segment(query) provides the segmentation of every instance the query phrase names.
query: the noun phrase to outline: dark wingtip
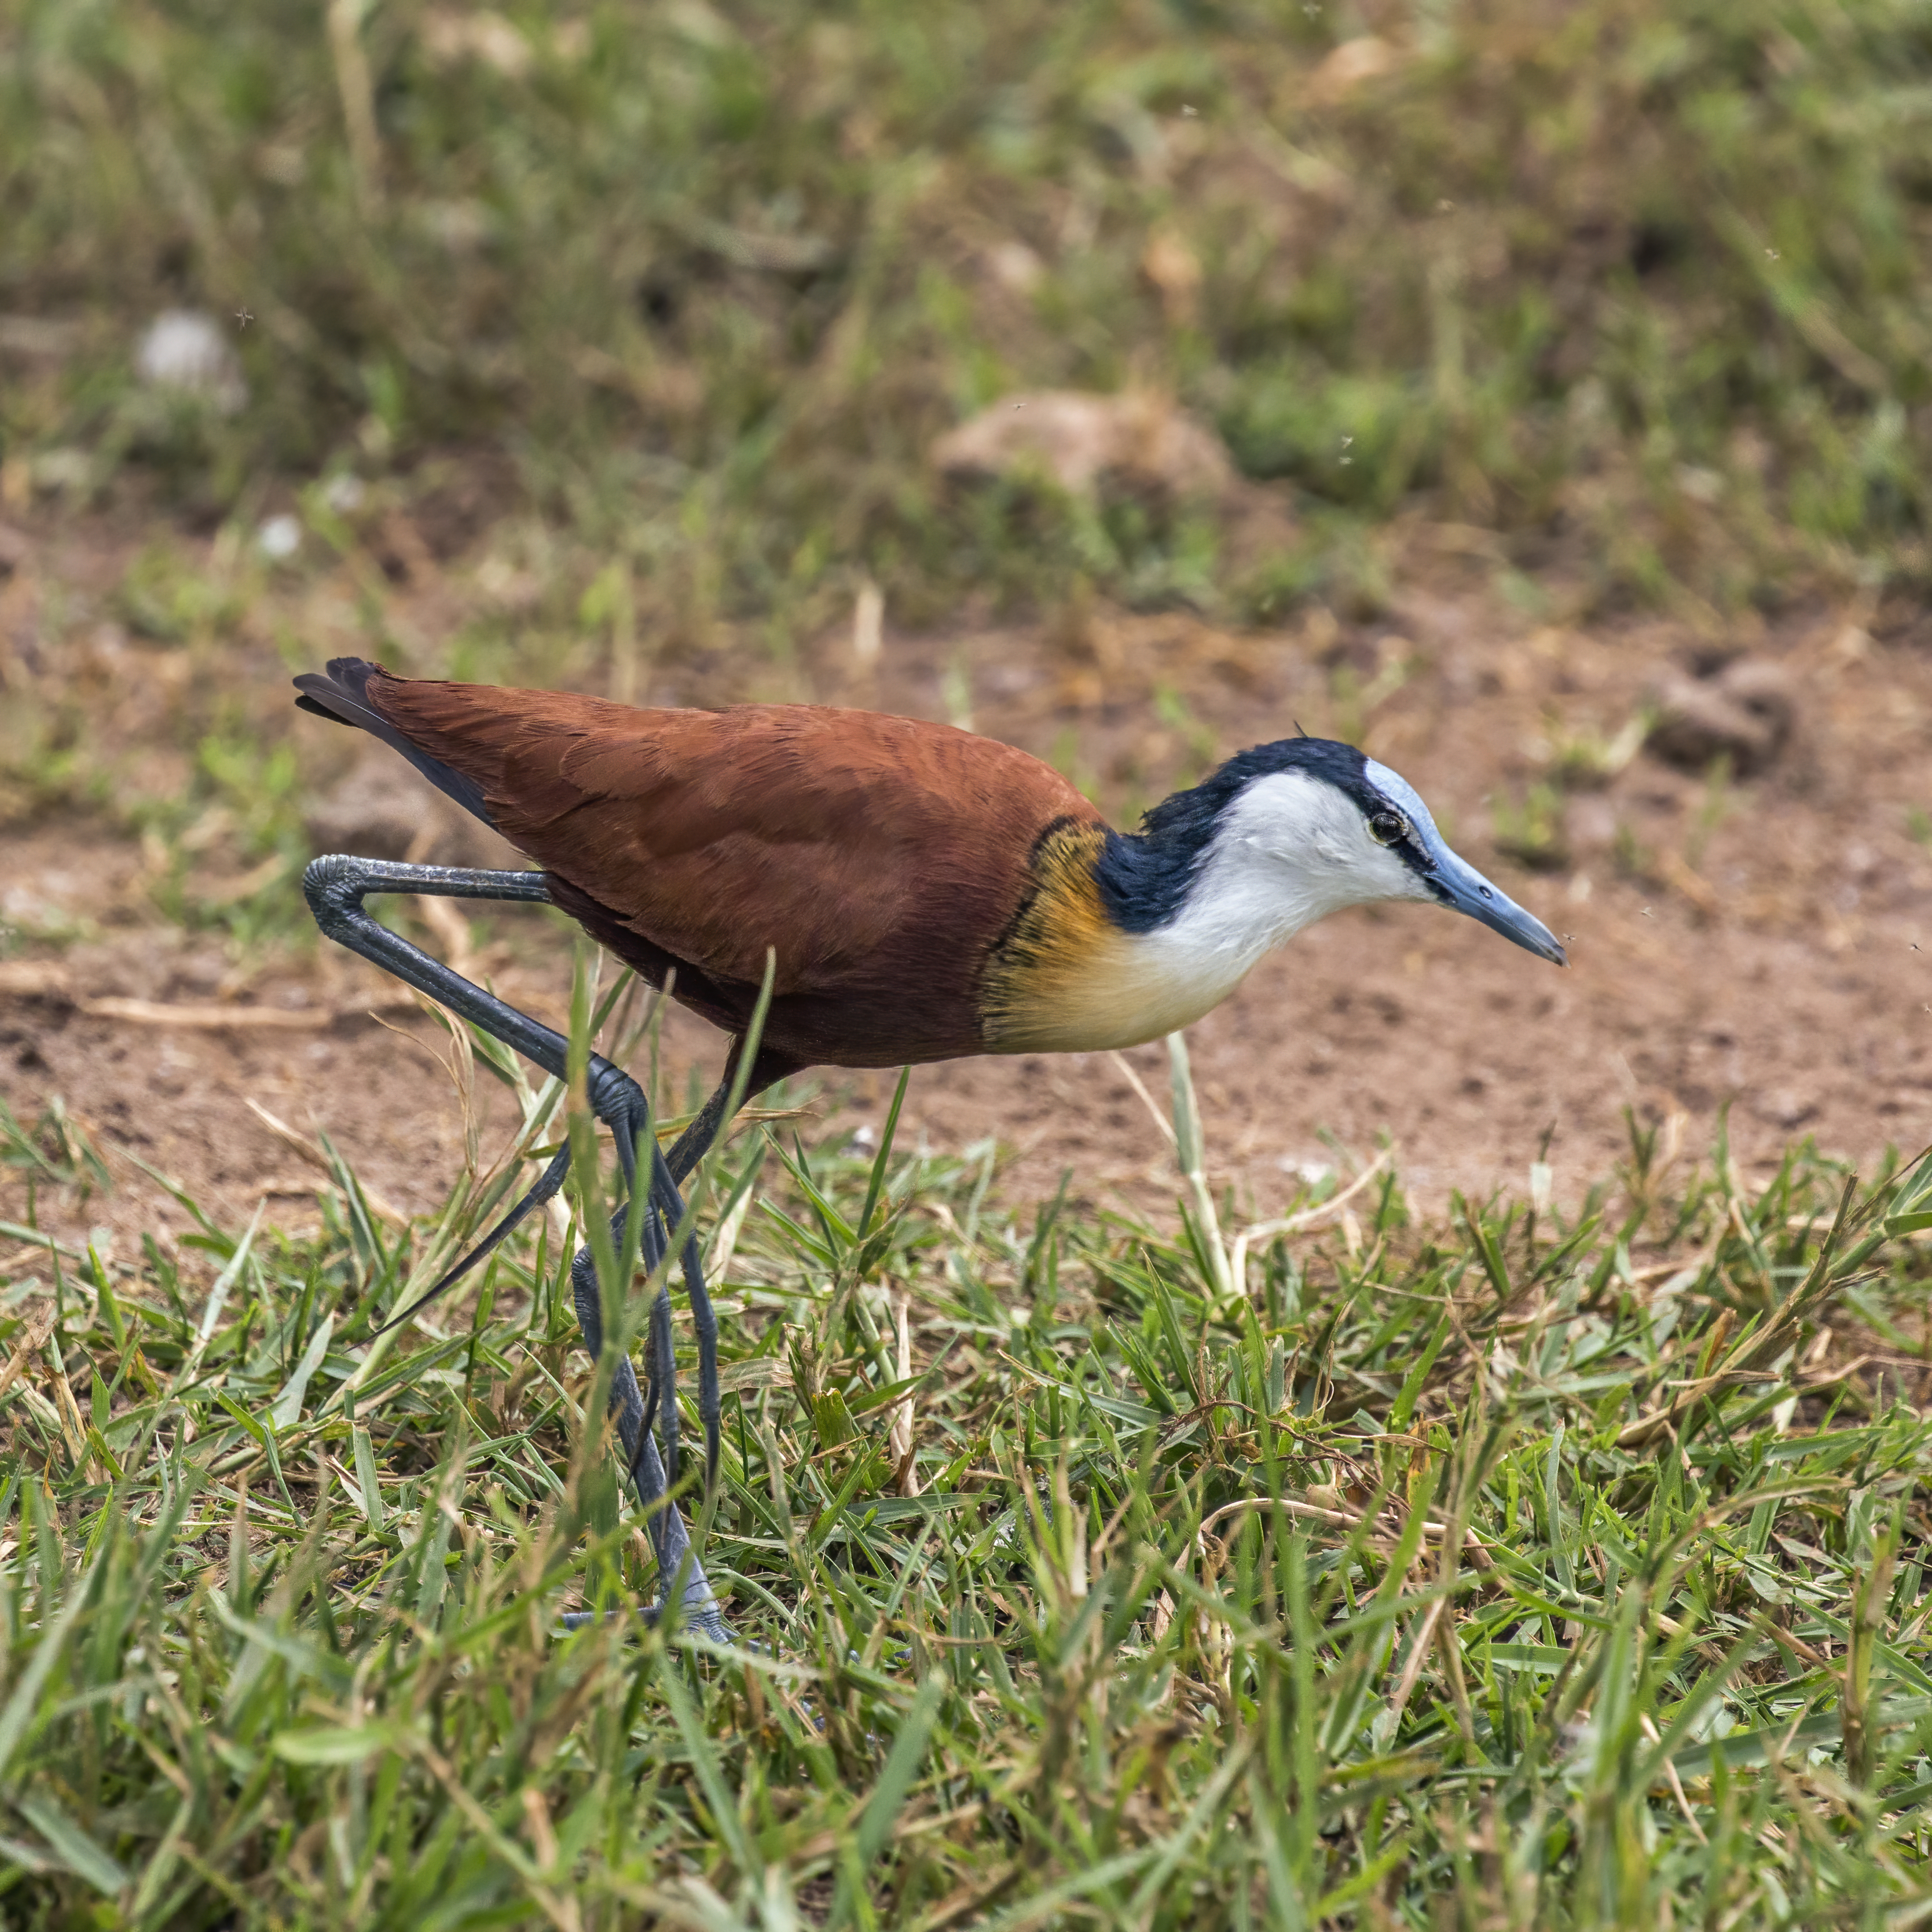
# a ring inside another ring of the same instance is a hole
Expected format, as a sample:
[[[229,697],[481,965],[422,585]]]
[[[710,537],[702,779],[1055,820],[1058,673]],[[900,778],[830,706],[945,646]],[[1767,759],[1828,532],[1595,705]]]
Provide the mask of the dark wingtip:
[[[296,700],[298,708],[342,724],[359,724],[364,721],[358,714],[370,710],[366,689],[371,676],[391,675],[380,665],[358,658],[343,657],[328,660],[323,671],[300,674],[292,681],[301,695]],[[351,715],[344,716],[345,706]]]
[[[397,752],[441,791],[487,825],[494,824],[479,782],[424,751],[380,711],[368,693],[372,679],[393,680],[393,675],[380,665],[358,658],[344,657],[329,660],[324,671],[300,674],[292,681],[298,692],[297,708],[338,723],[363,729]]]

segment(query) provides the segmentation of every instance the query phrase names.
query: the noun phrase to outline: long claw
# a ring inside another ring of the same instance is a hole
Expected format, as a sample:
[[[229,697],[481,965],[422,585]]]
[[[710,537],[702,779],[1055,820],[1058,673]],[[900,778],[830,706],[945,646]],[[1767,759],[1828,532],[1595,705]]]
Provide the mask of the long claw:
[[[667,1484],[674,1485],[678,1479],[680,1465],[679,1420],[676,1397],[676,1372],[670,1298],[668,1288],[662,1288],[652,1304],[650,1320],[652,1390],[656,1396],[661,1451]]]
[[[699,1410],[706,1438],[706,1485],[708,1493],[716,1484],[719,1462],[722,1402],[717,1352],[718,1330],[716,1312],[704,1279],[695,1233],[688,1234],[681,1252],[681,1264],[698,1345],[699,1378]],[[670,1162],[660,1154],[653,1164],[652,1192],[674,1237],[676,1227],[686,1205]]]
[[[371,1331],[371,1339],[400,1324],[446,1292],[501,1244],[537,1208],[548,1202],[560,1190],[570,1165],[571,1151],[567,1142],[557,1153],[538,1180],[482,1241],[453,1265],[434,1286],[414,1302]]]

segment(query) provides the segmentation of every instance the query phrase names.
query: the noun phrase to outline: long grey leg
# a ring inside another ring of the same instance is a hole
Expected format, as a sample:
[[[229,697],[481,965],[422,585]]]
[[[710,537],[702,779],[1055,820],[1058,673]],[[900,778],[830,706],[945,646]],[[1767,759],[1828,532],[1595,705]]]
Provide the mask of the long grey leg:
[[[557,1078],[567,1077],[568,1043],[564,1036],[488,993],[378,922],[362,905],[370,892],[402,892],[494,901],[548,903],[548,890],[541,872],[465,870],[330,854],[313,860],[304,875],[304,894],[322,932],[482,1028]],[[676,1507],[666,1500],[667,1478],[676,1479],[675,1407],[668,1293],[652,1308],[653,1389],[667,1424],[663,1460],[650,1435],[648,1408],[628,1356],[616,1364],[610,1398],[627,1461],[649,1521],[664,1588],[684,1564],[683,1618],[706,1635],[724,1642],[731,1639]],[[594,1114],[612,1129],[627,1184],[635,1186],[634,1154],[640,1138],[649,1150],[652,1170],[643,1230],[645,1264],[655,1269],[682,1215],[683,1202],[650,1127],[648,1102],[634,1080],[602,1056],[592,1054],[586,1072],[587,1097]],[[687,1241],[682,1260],[700,1342],[700,1412],[706,1418],[710,1474],[716,1478],[718,1409],[716,1318],[698,1265],[694,1241]],[[594,1264],[586,1248],[572,1262],[573,1298],[591,1354],[602,1354],[603,1334]],[[568,1162],[561,1156],[470,1259],[479,1258],[534,1205],[560,1186]]]
[[[673,1180],[680,1186],[712,1144],[724,1124],[735,1078],[728,1064],[727,1075],[676,1140],[665,1158]]]
[[[699,1354],[699,1411],[706,1440],[707,1467],[714,1481],[719,1450],[722,1402],[716,1367],[717,1328],[715,1313],[704,1282],[694,1244],[688,1245],[683,1258],[688,1288],[694,1280],[698,1287],[689,1293]],[[662,1160],[674,1189],[680,1186],[712,1146],[724,1122],[736,1079],[728,1055],[726,1076]],[[662,1306],[662,1355],[667,1368],[670,1364],[668,1302],[664,1299]],[[661,1431],[668,1443],[675,1442],[676,1412],[668,1406]],[[653,1308],[653,1345],[658,1340],[658,1310]]]

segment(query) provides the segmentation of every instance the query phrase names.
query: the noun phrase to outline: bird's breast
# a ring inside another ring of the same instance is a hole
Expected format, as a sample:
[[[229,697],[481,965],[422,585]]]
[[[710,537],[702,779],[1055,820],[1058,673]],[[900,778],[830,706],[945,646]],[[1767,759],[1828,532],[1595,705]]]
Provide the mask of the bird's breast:
[[[1184,924],[1139,934],[1124,932],[1107,916],[1094,872],[1108,836],[1104,826],[1084,821],[1054,827],[1035,851],[1027,895],[1012,921],[991,949],[980,979],[980,1020],[986,1051],[1003,1053],[1100,1051],[1139,1044],[1192,1024],[1234,991],[1255,961],[1253,950],[1201,943]]]

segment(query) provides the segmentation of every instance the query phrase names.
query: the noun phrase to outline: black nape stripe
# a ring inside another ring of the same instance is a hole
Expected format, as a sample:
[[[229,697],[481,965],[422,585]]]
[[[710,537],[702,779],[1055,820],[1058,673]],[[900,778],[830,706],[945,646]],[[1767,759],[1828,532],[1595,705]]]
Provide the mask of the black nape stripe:
[[[1170,922],[1180,911],[1221,816],[1246,785],[1262,776],[1298,770],[1325,782],[1353,800],[1366,815],[1394,808],[1365,778],[1366,755],[1357,748],[1337,741],[1303,737],[1260,746],[1238,753],[1196,788],[1174,794],[1149,812],[1138,833],[1108,832],[1106,849],[1094,866],[1096,879],[1107,914],[1119,928],[1134,934],[1152,932]],[[1406,840],[1394,850],[1420,870],[1421,856]]]

